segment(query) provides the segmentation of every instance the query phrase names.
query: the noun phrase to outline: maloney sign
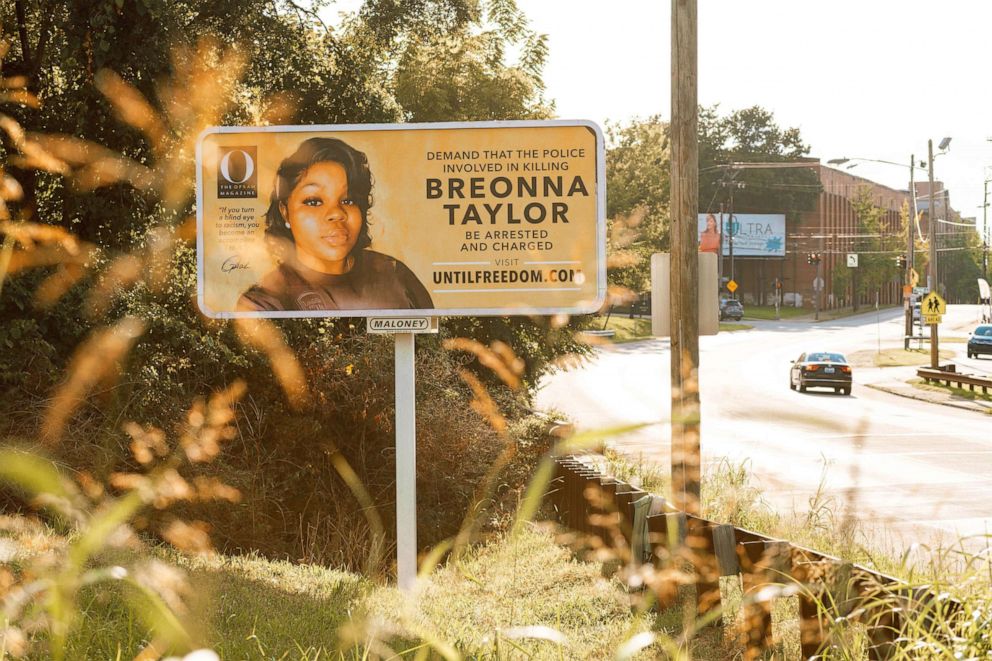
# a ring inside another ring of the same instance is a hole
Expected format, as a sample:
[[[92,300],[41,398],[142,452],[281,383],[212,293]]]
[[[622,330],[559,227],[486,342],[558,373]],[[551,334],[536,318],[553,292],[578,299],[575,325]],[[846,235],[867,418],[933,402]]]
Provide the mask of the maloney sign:
[[[585,313],[598,310],[606,294],[604,141],[597,125],[587,122],[551,121],[404,125],[376,125],[208,128],[197,146],[198,298],[201,309],[210,317],[409,316],[415,311],[435,316]]]
[[[700,252],[719,253],[721,245],[723,256],[731,255],[731,241],[730,234],[732,233],[733,253],[734,257],[785,257],[785,247],[786,223],[784,214],[743,214],[723,215],[721,228],[721,215],[718,213],[698,214],[697,222]]]

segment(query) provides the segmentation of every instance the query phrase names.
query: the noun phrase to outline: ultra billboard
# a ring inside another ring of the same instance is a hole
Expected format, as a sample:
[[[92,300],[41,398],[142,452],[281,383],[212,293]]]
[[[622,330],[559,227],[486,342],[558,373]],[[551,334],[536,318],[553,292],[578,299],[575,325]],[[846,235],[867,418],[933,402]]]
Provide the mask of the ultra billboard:
[[[352,125],[272,127],[215,127],[203,132],[197,147],[198,296],[201,310],[210,317],[408,316],[415,312],[439,316],[586,313],[599,309],[606,294],[604,151],[602,133],[594,123],[579,121],[548,121],[398,125]]]
[[[719,253],[722,245],[722,254],[728,257],[731,253],[731,240],[730,236],[732,231],[733,255],[737,257],[785,257],[786,220],[784,214],[732,214],[722,214],[716,213],[698,214],[697,223],[700,252]]]

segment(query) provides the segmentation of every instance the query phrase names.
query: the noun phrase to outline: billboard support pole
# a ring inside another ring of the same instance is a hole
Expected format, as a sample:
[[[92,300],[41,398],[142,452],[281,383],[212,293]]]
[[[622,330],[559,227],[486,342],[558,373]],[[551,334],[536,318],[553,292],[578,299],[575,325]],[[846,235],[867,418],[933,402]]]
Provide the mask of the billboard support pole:
[[[415,374],[415,334],[410,332],[395,333],[395,433],[397,568],[398,587],[405,592],[413,589],[417,573],[417,562],[416,462]]]

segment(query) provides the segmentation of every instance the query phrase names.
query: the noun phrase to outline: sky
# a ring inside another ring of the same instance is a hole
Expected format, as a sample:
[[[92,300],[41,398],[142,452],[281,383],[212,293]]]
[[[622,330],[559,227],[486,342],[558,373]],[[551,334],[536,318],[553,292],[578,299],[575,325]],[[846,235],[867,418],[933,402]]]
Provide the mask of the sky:
[[[828,0],[698,0],[699,102],[707,107],[718,103],[722,114],[759,104],[773,113],[781,127],[798,127],[813,156],[825,161],[841,157],[885,160],[907,165],[901,167],[862,161],[849,172],[895,188],[907,189],[909,156],[926,159],[928,138],[936,145],[945,137],[952,137],[948,153],[935,158],[934,176],[949,187],[952,205],[962,216],[982,219],[983,181],[992,177],[992,53],[988,39],[992,18],[992,2],[969,0]],[[535,30],[548,36],[549,57],[544,74],[547,98],[554,100],[559,118],[622,122],[654,115],[670,118],[670,1],[660,0],[516,0]],[[338,0],[336,10],[352,9],[358,0]]]

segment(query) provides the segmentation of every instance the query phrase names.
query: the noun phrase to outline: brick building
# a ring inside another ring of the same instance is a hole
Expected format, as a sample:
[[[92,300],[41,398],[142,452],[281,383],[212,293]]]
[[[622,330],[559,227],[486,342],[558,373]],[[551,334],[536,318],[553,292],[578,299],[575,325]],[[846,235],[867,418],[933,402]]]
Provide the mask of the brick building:
[[[817,278],[821,279],[820,308],[825,309],[852,305],[853,284],[858,276],[857,269],[847,269],[848,254],[880,255],[895,262],[896,255],[906,253],[905,234],[901,228],[900,211],[905,202],[912,209],[912,198],[908,190],[897,190],[858,176],[814,162],[812,166],[818,175],[822,188],[813,211],[788,215],[786,227],[786,255],[782,258],[735,258],[735,278],[739,286],[738,297],[751,304],[773,304],[776,279],[781,281],[784,305],[795,305],[810,309],[815,307],[815,289]],[[883,210],[880,233],[887,238],[887,249],[879,250],[878,236],[866,236],[860,231],[852,201],[860,190],[867,190],[876,207]],[[877,292],[879,304],[890,305],[902,302],[903,276],[893,267],[891,280],[875,290],[861,295],[857,305],[874,305]],[[811,252],[820,256],[819,264],[809,265],[807,257]],[[729,273],[728,258],[724,257],[724,274]],[[901,242],[894,241],[896,237],[903,237]]]

